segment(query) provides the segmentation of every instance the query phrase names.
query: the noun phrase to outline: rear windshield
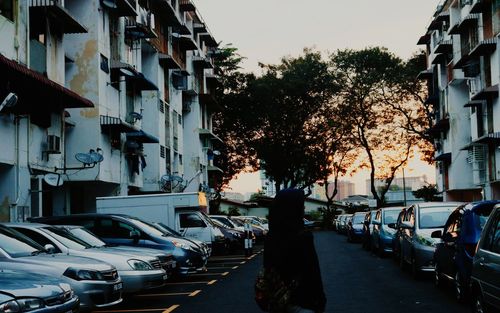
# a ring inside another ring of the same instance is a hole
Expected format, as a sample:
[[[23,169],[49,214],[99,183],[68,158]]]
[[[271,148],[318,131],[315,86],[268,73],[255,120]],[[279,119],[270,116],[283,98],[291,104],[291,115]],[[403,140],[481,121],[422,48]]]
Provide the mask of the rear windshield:
[[[457,206],[451,206],[449,207],[435,207],[419,208],[419,228],[423,229],[438,228],[443,228],[448,218],[451,213]]]
[[[388,225],[386,224],[395,223],[397,220],[398,216],[400,212],[400,210],[385,210],[384,213],[383,224]]]

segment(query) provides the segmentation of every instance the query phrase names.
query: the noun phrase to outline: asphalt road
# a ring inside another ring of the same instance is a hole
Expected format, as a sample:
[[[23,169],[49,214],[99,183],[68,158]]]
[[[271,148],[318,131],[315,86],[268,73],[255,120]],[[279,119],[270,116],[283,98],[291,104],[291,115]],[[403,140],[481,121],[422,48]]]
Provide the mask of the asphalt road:
[[[431,275],[416,282],[408,273],[402,272],[391,258],[382,259],[362,250],[359,244],[346,243],[346,237],[333,232],[315,232],[314,235],[326,294],[328,299],[326,312],[353,312],[388,313],[395,312],[413,313],[452,312],[457,313],[470,312],[466,305],[456,303],[450,290],[437,289],[433,284]],[[129,298],[119,306],[94,312],[114,312],[213,313],[256,313],[260,312],[253,299],[253,286],[255,277],[262,264],[262,255],[257,247],[255,256],[248,258],[242,255],[218,256],[210,258],[207,273],[198,274],[186,279],[179,279],[172,281],[164,288]]]

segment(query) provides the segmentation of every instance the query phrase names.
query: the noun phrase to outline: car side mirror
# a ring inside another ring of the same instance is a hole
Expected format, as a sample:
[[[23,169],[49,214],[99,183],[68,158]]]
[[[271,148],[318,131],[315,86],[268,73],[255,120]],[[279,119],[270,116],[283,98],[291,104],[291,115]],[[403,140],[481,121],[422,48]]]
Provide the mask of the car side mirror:
[[[56,252],[56,249],[54,245],[50,244],[46,244],[44,247],[44,249],[48,252],[46,253],[53,254]]]
[[[397,223],[390,223],[389,222],[388,227],[392,229],[397,229],[396,224]]]
[[[442,238],[442,231],[440,230],[435,230],[437,231],[433,231],[431,234],[431,238]]]

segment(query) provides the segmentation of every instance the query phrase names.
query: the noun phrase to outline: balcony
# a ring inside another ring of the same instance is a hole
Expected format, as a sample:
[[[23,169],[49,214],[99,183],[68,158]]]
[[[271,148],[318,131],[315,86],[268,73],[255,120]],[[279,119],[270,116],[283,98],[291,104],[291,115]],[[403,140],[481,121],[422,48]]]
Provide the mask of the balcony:
[[[210,69],[214,67],[213,60],[207,57],[198,56],[194,56],[192,57],[193,65],[195,66],[206,69]]]
[[[29,6],[30,12],[29,16],[30,20],[30,29],[45,29],[47,25],[47,18],[51,18],[51,25],[58,25],[62,32],[66,34],[79,33],[88,33],[87,29],[62,6],[61,1],[57,0],[29,0]]]
[[[496,85],[490,86],[479,90],[477,89],[474,90],[474,95],[471,91],[471,100],[475,101],[478,100],[488,100],[490,99],[497,98],[499,93],[499,87],[497,83]]]
[[[197,10],[192,2],[193,1],[187,0],[180,0],[179,3],[179,7],[180,11],[185,12],[192,12]]]
[[[199,128],[198,131],[199,135],[201,139],[208,138],[206,139],[218,141],[223,144],[223,140],[219,137],[214,134],[211,130],[204,128]]]
[[[434,53],[440,53],[451,54],[453,51],[453,43],[451,39],[449,40],[445,40],[441,39],[436,45],[434,51]]]
[[[424,103],[427,104],[432,104],[436,105],[440,103],[439,95],[437,92],[436,94],[432,94],[428,96]]]
[[[159,55],[159,62],[162,67],[166,69],[170,69],[179,70],[181,69],[181,65],[170,55],[161,53]]]
[[[448,115],[446,115],[442,117],[438,117],[428,131],[429,134],[434,137],[434,138],[439,137],[440,134],[449,130],[450,126],[449,118]],[[438,115],[440,114],[435,114]]]
[[[171,0],[152,0],[151,3],[152,3],[154,12],[159,14],[161,18],[161,21],[167,25],[167,26],[176,27],[180,26],[181,24],[180,18],[177,14],[176,10],[172,5],[170,1]]]
[[[475,144],[487,144],[500,145],[500,132],[493,132],[486,134],[478,138],[471,143]]]
[[[140,130],[136,127],[124,121],[117,117],[108,116],[100,115],[100,122],[101,130],[105,133],[122,133],[135,132]]]
[[[154,27],[153,22],[154,18],[152,13],[147,10],[143,8],[139,8],[139,13],[135,20],[130,18],[126,19],[125,30],[125,36],[127,39],[136,40],[150,38],[156,38],[158,37],[153,30]]]
[[[125,16],[134,16],[134,17],[138,15],[135,9],[136,9],[136,1],[134,0],[108,0],[104,1],[101,1],[102,6],[106,7],[110,12],[113,12],[113,14],[120,17]]]
[[[205,42],[206,46],[210,47],[214,47],[214,48],[218,47],[218,43],[217,43],[212,35],[208,32],[204,33],[200,33],[200,40]]]
[[[448,84],[455,85],[457,85],[462,83],[467,79],[464,77],[464,73],[462,70],[458,70],[454,69],[454,67],[453,62],[450,62],[447,66],[447,72]]]
[[[205,33],[209,31],[204,23],[193,23],[193,29],[194,33]]]
[[[136,91],[151,90],[159,90],[157,86],[143,75],[143,74],[137,71],[132,65],[115,60],[111,60],[111,64],[110,67],[112,76],[117,77],[124,76],[126,81],[128,85]]]
[[[449,153],[441,153],[434,158],[434,161],[439,161],[444,162],[450,164],[452,159],[451,156],[452,156],[451,152],[447,152]]]
[[[140,143],[159,143],[159,139],[156,137],[147,133],[142,130],[137,130],[139,131],[128,132],[126,133],[127,137],[127,141],[134,141]]]
[[[469,55],[470,58],[475,59],[479,58],[480,56],[484,56],[489,55],[495,51],[497,46],[497,37],[493,37],[495,38],[491,38],[484,40],[481,41],[475,45],[470,52]]]
[[[460,34],[467,28],[472,26],[477,25],[480,14],[474,13],[466,16],[464,19],[460,20],[456,23],[448,30],[448,34],[452,35],[453,34]]]
[[[443,53],[439,53],[441,54],[436,54],[433,59],[431,63],[432,64],[447,64],[448,62],[448,55]]]
[[[427,80],[432,79],[433,75],[433,73],[432,69],[427,69],[422,71],[417,75],[417,79],[422,80]]]
[[[206,105],[208,109],[213,112],[220,112],[223,110],[219,103],[218,102],[212,94],[204,93],[200,94],[199,93],[198,100],[199,98],[199,103],[202,104]]]
[[[177,33],[173,33],[172,36],[172,40],[177,42],[179,44],[179,48],[183,51],[192,50],[196,50],[199,48],[198,47],[194,41],[194,39],[189,35],[184,35]]]
[[[431,31],[432,30],[441,30],[444,22],[449,23],[450,17],[450,16],[449,12],[441,12],[436,16],[430,24],[427,29]]]

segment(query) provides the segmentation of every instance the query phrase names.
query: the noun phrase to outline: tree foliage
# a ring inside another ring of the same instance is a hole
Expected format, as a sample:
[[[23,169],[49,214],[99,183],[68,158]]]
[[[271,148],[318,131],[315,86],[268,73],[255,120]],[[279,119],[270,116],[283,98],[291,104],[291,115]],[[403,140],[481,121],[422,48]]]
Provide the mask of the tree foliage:
[[[427,184],[416,190],[411,193],[415,196],[415,197],[420,199],[424,199],[424,201],[436,201],[440,199],[438,196],[438,192],[437,188],[435,184]]]

